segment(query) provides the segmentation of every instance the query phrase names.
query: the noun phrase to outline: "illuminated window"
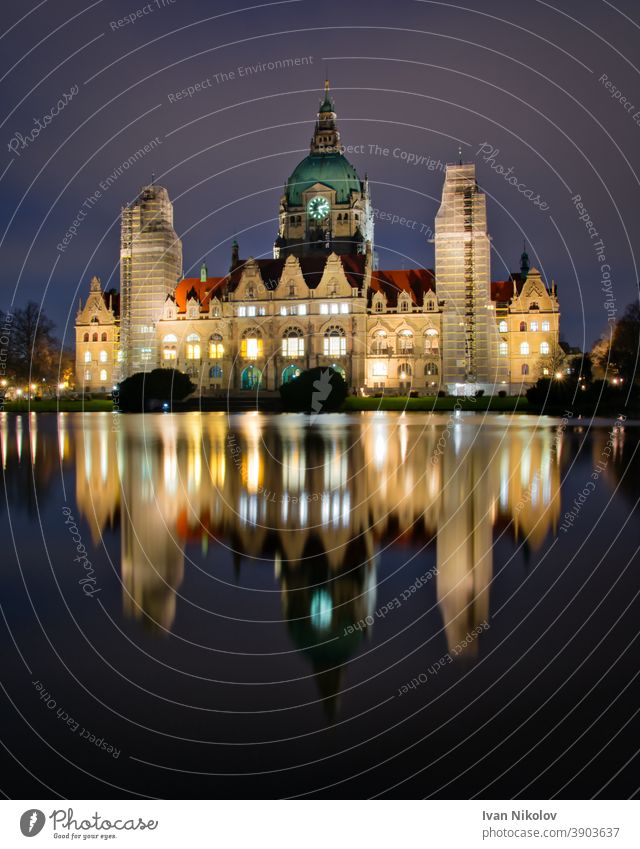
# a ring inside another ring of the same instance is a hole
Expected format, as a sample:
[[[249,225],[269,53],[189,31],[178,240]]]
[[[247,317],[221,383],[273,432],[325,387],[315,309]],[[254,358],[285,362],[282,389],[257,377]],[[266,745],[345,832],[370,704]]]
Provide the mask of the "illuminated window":
[[[189,360],[199,360],[201,357],[201,348],[199,335],[194,333],[187,336],[186,339],[186,358]]]
[[[238,317],[245,317],[246,315],[246,307],[242,306],[238,307],[237,312]]]
[[[508,325],[506,320],[502,319],[499,323],[498,328],[500,333],[506,333],[508,330]]]
[[[107,371],[106,369],[102,369],[101,371],[100,369],[100,382],[104,382],[103,383],[107,381]]]
[[[84,355],[84,362],[87,363],[91,363],[92,361],[92,355],[91,351],[86,351]]]
[[[524,356],[529,355],[530,351],[530,347],[528,342],[522,342],[520,345],[520,354]]]
[[[398,344],[398,353],[413,353],[413,335],[411,331],[407,330],[403,330],[397,334]]]
[[[345,332],[342,328],[333,326],[328,329],[324,336],[323,343],[323,352],[325,356],[342,356],[346,355],[346,341]]]
[[[173,334],[168,334],[163,339],[163,344],[162,355],[164,360],[175,360],[177,357],[177,337]]]
[[[550,324],[549,321],[544,320],[546,321],[542,321],[542,323],[541,327],[543,332],[549,332],[550,328]]]
[[[254,306],[250,306],[246,308],[246,315],[249,317],[255,317],[256,315],[256,307]]]
[[[241,357],[245,359],[257,359],[263,357],[263,341],[259,334],[255,331],[247,331],[245,337],[244,335],[241,341]]]
[[[302,331],[297,328],[289,328],[283,333],[282,344],[282,357],[294,358],[304,356],[304,340]]]
[[[538,330],[538,322],[536,321],[531,321],[530,324],[530,331],[535,332],[539,331]]]
[[[85,381],[90,381],[91,377],[91,371],[89,370],[85,370],[84,375]]]
[[[339,305],[336,303],[332,303],[330,306],[330,313],[333,314],[338,314],[339,312]]]
[[[425,365],[424,370],[424,376],[434,376],[438,375],[438,364],[434,362],[430,362]]]
[[[549,369],[545,367],[542,371],[544,376],[548,376],[549,374]]]
[[[223,374],[222,368],[218,365],[210,367],[209,374],[210,378],[222,378]]]
[[[302,304],[297,307],[297,313],[297,314],[302,315],[306,315],[307,313],[307,309],[306,304]],[[295,310],[296,309],[294,306],[293,310]]]
[[[507,356],[508,352],[508,343],[502,340],[499,344],[499,355],[502,356]]]
[[[404,379],[407,377],[411,377],[412,373],[412,368],[410,364],[405,362],[399,364],[398,369],[398,375],[402,381]]]
[[[139,350],[141,351],[140,356],[141,361],[146,362],[151,361],[152,349],[149,347],[143,347]]]
[[[108,360],[108,355],[106,350],[101,350],[99,354],[99,361],[102,363],[106,363]]]
[[[349,312],[349,304],[347,303],[341,303],[340,306],[340,313],[343,314],[348,314]]]
[[[383,304],[381,301],[377,301],[375,305],[375,311],[378,312],[382,312],[383,310]]]
[[[388,373],[388,365],[386,361],[374,361],[372,368],[372,375],[375,377],[387,377]]]
[[[319,310],[320,314],[328,314],[329,312],[329,305],[324,303],[319,305],[320,306]]]
[[[424,346],[425,353],[428,354],[439,351],[439,336],[438,331],[430,327],[425,333]]]
[[[214,334],[210,337],[209,344],[209,359],[221,359],[224,355],[224,347],[221,334]]]
[[[376,354],[385,353],[387,352],[388,346],[387,333],[383,330],[379,330],[374,333],[372,345],[372,353]]]
[[[548,355],[550,351],[550,347],[548,342],[542,342],[540,345],[540,354],[543,355]]]
[[[409,305],[408,300],[404,299],[400,302],[400,311],[403,312],[407,312],[409,309]]]

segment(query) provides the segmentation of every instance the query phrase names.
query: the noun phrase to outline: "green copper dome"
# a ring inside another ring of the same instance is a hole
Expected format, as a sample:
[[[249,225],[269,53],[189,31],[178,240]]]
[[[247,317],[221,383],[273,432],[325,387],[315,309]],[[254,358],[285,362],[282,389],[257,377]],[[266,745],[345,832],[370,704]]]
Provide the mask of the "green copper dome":
[[[355,169],[343,155],[338,153],[323,153],[319,154],[311,154],[301,161],[294,170],[286,185],[286,192],[288,203],[293,206],[302,206],[302,193],[317,182],[336,190],[336,203],[344,203],[349,201],[351,191],[362,192],[362,184]]]

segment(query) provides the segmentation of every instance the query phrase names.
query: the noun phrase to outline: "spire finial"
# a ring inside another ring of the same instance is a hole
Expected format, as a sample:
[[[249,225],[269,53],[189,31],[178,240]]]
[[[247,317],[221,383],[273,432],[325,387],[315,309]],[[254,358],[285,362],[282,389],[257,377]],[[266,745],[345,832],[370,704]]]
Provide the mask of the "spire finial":
[[[155,183],[155,173],[156,172],[152,171],[151,180],[151,185],[154,185]]]
[[[459,147],[458,151],[459,155],[459,165],[462,165],[462,148],[460,144]]]

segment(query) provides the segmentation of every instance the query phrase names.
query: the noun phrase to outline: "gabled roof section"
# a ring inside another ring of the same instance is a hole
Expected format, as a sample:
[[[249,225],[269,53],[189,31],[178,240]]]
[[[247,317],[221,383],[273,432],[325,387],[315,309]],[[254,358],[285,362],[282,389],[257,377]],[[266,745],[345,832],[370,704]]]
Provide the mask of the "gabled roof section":
[[[208,277],[206,281],[201,281],[199,277],[191,277],[187,278],[183,278],[178,284],[175,291],[175,300],[179,313],[185,313],[187,301],[190,297],[194,297],[200,301],[201,312],[208,312],[210,299],[214,295],[221,289],[226,279],[225,277]]]
[[[401,270],[377,270],[372,272],[371,281],[371,292],[381,292],[386,296],[388,307],[397,306],[398,295],[402,292],[406,292],[411,298],[413,303],[417,306],[422,306],[425,294],[430,291],[435,292],[435,276],[432,269],[403,269]]]
[[[232,271],[229,276],[229,285],[230,291],[234,291],[239,283],[244,269],[250,262],[254,262],[258,267],[264,284],[267,290],[274,290],[280,282],[287,259],[275,259],[242,260]],[[311,256],[298,258],[302,275],[309,289],[315,289],[320,282],[324,273],[328,257],[324,256]],[[362,255],[339,255],[345,275],[352,288],[362,289],[365,276],[366,257]]]

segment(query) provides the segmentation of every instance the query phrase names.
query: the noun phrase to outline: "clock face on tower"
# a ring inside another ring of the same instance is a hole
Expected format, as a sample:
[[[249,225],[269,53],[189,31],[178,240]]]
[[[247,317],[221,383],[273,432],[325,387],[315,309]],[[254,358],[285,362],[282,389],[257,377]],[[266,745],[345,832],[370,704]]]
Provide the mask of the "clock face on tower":
[[[328,216],[330,209],[329,201],[325,197],[319,196],[309,199],[307,206],[307,211],[310,218],[318,221],[324,219]]]

